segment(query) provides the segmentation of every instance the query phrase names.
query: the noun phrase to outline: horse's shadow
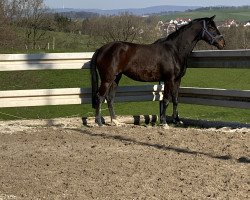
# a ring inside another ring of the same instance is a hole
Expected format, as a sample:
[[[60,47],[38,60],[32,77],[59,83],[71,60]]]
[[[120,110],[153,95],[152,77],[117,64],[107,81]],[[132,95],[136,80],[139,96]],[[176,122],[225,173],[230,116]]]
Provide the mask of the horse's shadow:
[[[131,144],[135,144],[137,145],[149,147],[165,151],[174,151],[174,152],[187,154],[194,155],[203,155],[212,158],[222,160],[230,160],[235,161],[239,163],[244,163],[249,164],[250,162],[250,158],[245,157],[235,158],[229,155],[214,155],[210,153],[203,152],[190,150],[190,149],[164,145],[153,143],[144,142],[135,140],[135,139],[119,135],[108,135],[104,133],[100,134],[94,133],[89,130],[74,129],[72,130],[77,131],[81,133],[82,134],[87,135],[93,137],[100,137],[104,139],[107,139],[116,140],[126,144],[130,143]]]

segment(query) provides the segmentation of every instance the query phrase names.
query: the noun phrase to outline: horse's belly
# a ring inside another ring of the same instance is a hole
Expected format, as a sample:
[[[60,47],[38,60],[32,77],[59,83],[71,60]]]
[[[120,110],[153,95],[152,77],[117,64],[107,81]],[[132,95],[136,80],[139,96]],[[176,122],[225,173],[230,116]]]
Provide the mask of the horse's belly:
[[[132,79],[137,81],[150,82],[155,82],[160,80],[160,73],[158,69],[156,68],[140,68],[134,67],[136,68],[130,68],[130,69],[125,71],[124,74],[125,75]]]

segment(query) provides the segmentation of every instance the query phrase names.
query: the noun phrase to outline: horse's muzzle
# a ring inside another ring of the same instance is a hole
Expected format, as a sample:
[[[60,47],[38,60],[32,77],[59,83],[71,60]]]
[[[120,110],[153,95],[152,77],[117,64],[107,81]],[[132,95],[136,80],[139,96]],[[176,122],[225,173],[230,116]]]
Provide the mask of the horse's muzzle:
[[[219,50],[220,48],[220,50],[224,48],[226,45],[225,41],[223,37],[220,38],[216,41],[217,45],[216,45]]]

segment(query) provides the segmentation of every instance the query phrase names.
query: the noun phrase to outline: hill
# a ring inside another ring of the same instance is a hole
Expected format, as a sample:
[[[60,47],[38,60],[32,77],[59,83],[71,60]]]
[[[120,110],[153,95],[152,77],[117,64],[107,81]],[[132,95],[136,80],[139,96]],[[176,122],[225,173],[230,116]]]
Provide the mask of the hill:
[[[165,20],[169,20],[179,18],[189,18],[193,19],[203,17],[207,17],[211,16],[216,15],[216,21],[223,21],[229,19],[234,19],[241,22],[250,20],[250,6],[243,6],[241,7],[214,7],[200,8],[193,10],[189,10],[184,12],[172,13],[165,13],[160,16],[161,19],[165,21]]]
[[[146,15],[156,15],[160,16],[161,20],[165,21],[177,18],[189,18],[193,19],[196,18],[209,16],[216,15],[216,21],[223,21],[229,19],[234,19],[241,22],[250,21],[250,6],[234,7],[205,7],[183,6],[174,6],[164,5],[162,6],[156,6],[144,8],[117,9],[110,10],[92,9],[73,9],[69,8],[61,9],[54,9],[53,12],[63,13],[62,14],[71,18],[88,18],[93,16],[102,15],[118,15],[122,13],[127,12],[137,15],[141,16]]]
[[[73,9],[69,8],[61,9],[57,9],[53,10],[56,12],[63,13],[69,12],[70,13],[74,12],[78,13],[79,12],[96,13],[100,15],[118,15],[121,13],[127,12],[131,13],[135,15],[145,15],[158,14],[164,12],[166,13],[171,12],[183,12],[187,10],[199,8],[200,7],[194,6],[177,6],[167,5],[164,5],[160,6],[155,6],[143,8],[137,8],[119,9],[102,10],[100,9]]]

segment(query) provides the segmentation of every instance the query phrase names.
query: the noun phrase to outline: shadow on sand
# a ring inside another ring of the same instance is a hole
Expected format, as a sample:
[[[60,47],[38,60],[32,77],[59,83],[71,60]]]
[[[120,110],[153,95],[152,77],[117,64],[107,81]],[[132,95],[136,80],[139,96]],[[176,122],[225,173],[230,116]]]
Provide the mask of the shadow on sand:
[[[97,134],[92,132],[88,130],[74,129],[71,130],[76,131],[77,131],[81,133],[82,134],[87,135],[93,137],[101,138],[106,139],[116,140],[126,144],[128,144],[128,143],[137,145],[149,147],[165,151],[173,151],[179,153],[189,154],[194,155],[203,155],[212,158],[222,160],[228,160],[235,161],[239,163],[245,163],[249,164],[250,163],[250,159],[246,157],[241,157],[238,159],[231,157],[233,156],[227,155],[214,155],[210,153],[195,151],[186,148],[182,148],[171,146],[166,146],[164,145],[151,143],[138,141],[134,139],[127,137],[119,135],[108,135],[104,133],[100,134]]]

